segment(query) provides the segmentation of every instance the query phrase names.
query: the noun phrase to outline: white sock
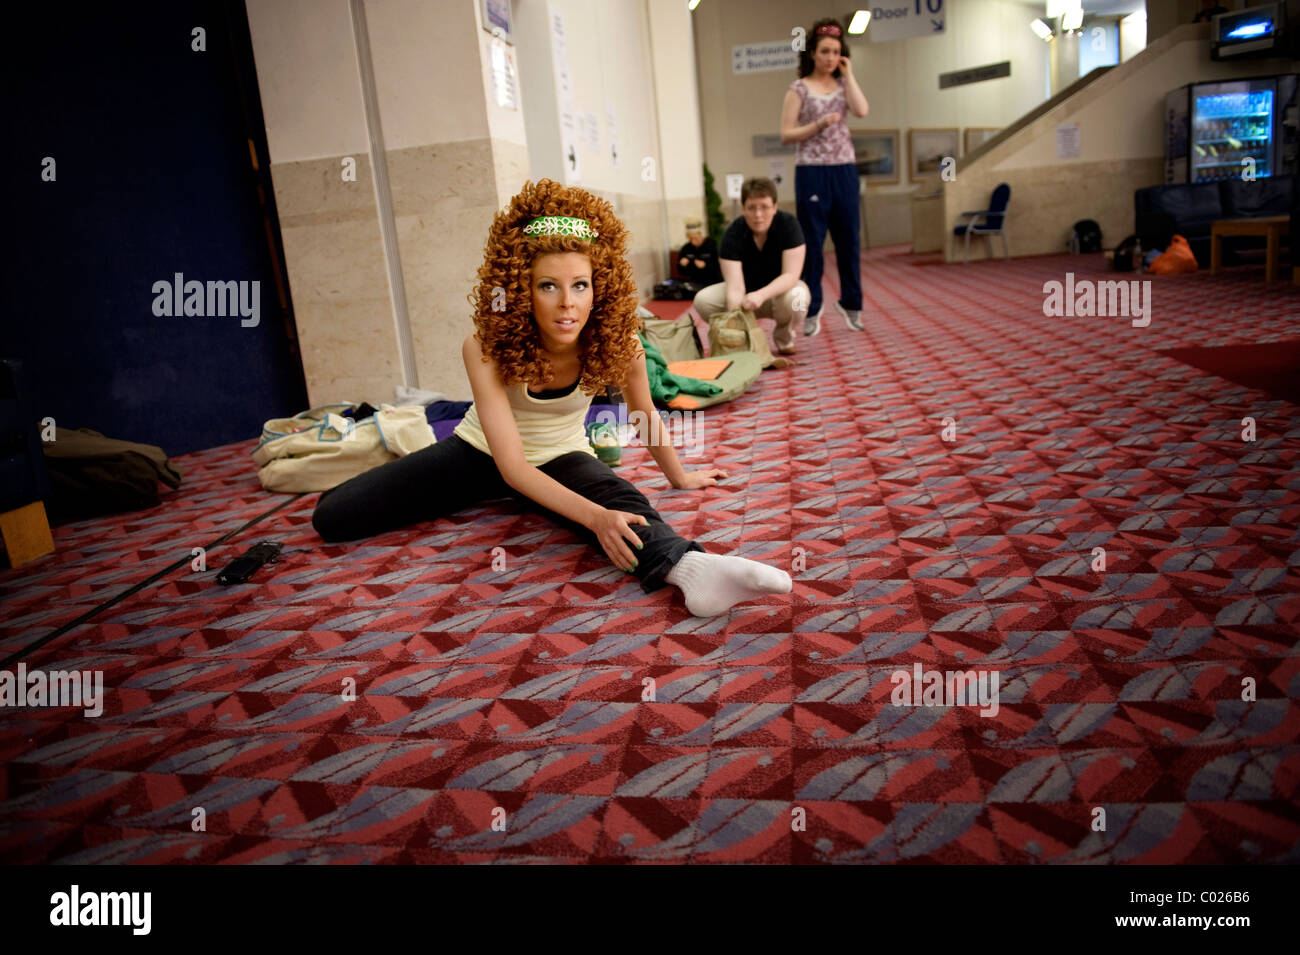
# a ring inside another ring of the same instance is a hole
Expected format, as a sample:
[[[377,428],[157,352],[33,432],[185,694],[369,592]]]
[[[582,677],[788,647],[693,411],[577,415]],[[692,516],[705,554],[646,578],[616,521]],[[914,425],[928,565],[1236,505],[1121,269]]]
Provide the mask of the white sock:
[[[786,572],[745,558],[719,555],[689,550],[665,577],[666,581],[682,590],[688,610],[696,617],[709,617],[721,614],[742,601],[757,599],[770,594],[784,594],[792,591],[792,580]]]

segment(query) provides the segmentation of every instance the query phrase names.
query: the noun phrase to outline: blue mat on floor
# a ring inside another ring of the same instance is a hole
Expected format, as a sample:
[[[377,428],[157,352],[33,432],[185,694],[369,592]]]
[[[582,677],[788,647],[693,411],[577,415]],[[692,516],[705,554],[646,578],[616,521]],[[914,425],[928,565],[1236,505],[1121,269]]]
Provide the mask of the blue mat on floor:
[[[451,435],[470,407],[471,402],[453,402],[445,401],[433,403],[426,408],[428,419],[437,440],[442,441]],[[602,412],[610,412],[617,415],[618,405],[592,403],[585,420],[589,425]]]

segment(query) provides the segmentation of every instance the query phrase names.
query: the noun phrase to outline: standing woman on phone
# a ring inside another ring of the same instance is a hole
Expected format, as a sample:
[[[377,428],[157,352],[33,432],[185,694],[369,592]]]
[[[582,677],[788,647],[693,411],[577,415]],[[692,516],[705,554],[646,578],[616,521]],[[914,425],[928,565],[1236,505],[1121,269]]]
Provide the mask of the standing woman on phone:
[[[821,19],[810,30],[807,48],[800,52],[799,78],[790,85],[784,97],[781,122],[782,143],[797,143],[795,181],[798,220],[806,238],[807,249],[802,278],[812,294],[804,327],[805,336],[818,334],[822,308],[823,245],[828,227],[835,247],[841,290],[838,306],[850,329],[862,331],[861,314],[859,182],[855,162],[855,153],[845,117],[846,110],[858,117],[866,117],[869,105],[854,76],[842,28],[836,19]]]

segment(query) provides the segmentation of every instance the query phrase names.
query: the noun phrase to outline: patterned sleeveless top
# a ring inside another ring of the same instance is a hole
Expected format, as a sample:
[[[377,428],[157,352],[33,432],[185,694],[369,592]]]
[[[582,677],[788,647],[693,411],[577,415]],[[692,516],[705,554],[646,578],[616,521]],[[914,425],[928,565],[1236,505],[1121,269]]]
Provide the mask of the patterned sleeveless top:
[[[800,97],[801,105],[797,121],[797,125],[807,125],[832,112],[839,112],[841,119],[815,135],[798,143],[796,150],[796,165],[838,165],[855,163],[855,152],[846,122],[847,108],[844,77],[837,79],[838,88],[829,94],[817,94],[812,92],[801,77],[788,86]]]

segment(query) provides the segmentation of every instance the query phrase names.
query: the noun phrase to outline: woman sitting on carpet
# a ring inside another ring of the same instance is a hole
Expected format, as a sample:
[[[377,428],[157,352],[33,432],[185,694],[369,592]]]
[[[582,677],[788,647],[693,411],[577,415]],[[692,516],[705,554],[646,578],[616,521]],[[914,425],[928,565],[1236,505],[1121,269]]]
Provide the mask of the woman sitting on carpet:
[[[739,557],[710,554],[674,533],[638,490],[594,456],[583,426],[593,396],[612,383],[622,390],[630,412],[640,411],[642,439],[674,488],[688,490],[714,485],[727,474],[714,466],[686,473],[667,438],[649,392],[644,353],[637,337],[636,290],[626,252],[626,230],[607,201],[544,179],[526,185],[490,227],[477,288],[470,298],[477,332],[464,340],[462,352],[475,403],[450,438],[360,475],[321,495],[312,524],[325,541],[353,540],[448,515],[484,500],[513,496],[602,548],[614,565],[637,576],[646,593],[670,583],[682,590],[688,610],[697,617],[721,614],[739,602],[791,591],[792,581],[786,572]]]

